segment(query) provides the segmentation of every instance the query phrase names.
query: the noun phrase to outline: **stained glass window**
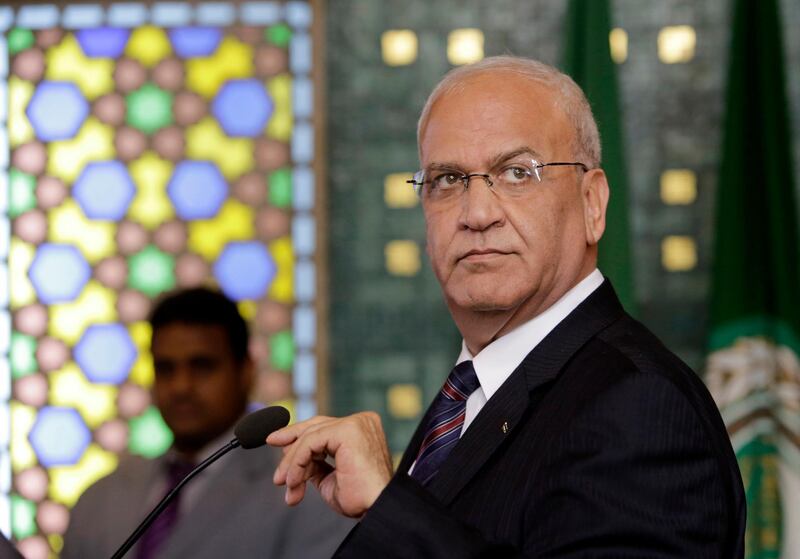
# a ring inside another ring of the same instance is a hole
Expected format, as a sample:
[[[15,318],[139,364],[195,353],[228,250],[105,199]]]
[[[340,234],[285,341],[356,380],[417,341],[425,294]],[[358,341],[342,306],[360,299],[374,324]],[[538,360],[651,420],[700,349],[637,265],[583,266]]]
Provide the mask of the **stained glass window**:
[[[28,557],[46,557],[60,550],[71,507],[88,485],[114,469],[123,450],[151,457],[164,451],[172,440],[148,394],[154,371],[147,352],[151,335],[146,319],[154,298],[168,289],[215,284],[236,301],[253,328],[252,352],[259,364],[258,401],[284,403],[301,419],[316,410],[315,199],[311,7],[306,1],[285,2],[147,3],[22,5],[0,8],[0,342],[0,529],[15,538]]]

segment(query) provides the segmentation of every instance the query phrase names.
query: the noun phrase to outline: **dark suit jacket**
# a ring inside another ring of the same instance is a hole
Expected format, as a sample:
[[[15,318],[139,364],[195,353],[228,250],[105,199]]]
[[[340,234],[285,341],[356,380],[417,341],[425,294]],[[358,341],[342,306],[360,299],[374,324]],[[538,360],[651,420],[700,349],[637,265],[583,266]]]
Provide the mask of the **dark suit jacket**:
[[[392,481],[338,550],[336,557],[458,558],[523,556],[538,557],[743,557],[745,504],[740,474],[727,434],[714,402],[698,377],[639,323],[625,313],[607,280],[571,313],[525,359],[482,409],[426,489],[406,474],[418,450],[423,434],[417,430]]]
[[[248,450],[236,449],[199,475],[207,476],[206,485],[193,508],[181,515],[170,538],[159,552],[159,559],[279,558],[298,559],[329,558],[354,522],[337,515],[325,505],[315,491],[309,491],[306,499],[298,507],[286,507],[284,500],[284,489],[273,485],[272,477],[281,452],[272,448],[257,448]],[[160,478],[159,467],[162,461],[128,457],[113,474],[99,481],[85,492],[73,510],[61,559],[106,559],[113,554],[151,509],[146,497]],[[136,558],[136,546],[125,557]]]

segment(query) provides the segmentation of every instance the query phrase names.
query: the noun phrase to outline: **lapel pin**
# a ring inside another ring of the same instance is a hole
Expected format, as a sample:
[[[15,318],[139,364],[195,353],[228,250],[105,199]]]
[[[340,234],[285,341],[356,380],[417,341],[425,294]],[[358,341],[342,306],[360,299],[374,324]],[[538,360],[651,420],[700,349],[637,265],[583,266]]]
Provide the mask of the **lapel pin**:
[[[501,427],[502,432],[505,434],[507,434],[509,429],[508,422],[506,421],[504,421]]]

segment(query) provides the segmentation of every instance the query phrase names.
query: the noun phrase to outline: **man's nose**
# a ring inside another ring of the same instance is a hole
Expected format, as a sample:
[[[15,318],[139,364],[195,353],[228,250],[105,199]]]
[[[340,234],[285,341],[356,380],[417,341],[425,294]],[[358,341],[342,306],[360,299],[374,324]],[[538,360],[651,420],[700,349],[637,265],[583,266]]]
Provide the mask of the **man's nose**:
[[[460,219],[460,223],[464,228],[481,231],[503,223],[505,219],[504,211],[500,201],[490,185],[488,178],[483,175],[471,175],[465,178],[468,182],[466,189],[461,198],[462,208]]]

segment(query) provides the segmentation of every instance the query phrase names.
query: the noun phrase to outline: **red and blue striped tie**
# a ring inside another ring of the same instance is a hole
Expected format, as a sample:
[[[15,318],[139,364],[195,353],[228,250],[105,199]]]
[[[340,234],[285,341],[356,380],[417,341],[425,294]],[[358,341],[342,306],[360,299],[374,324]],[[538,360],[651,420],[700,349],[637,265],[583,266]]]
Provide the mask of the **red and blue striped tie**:
[[[465,418],[466,400],[480,385],[471,360],[460,363],[452,370],[440,392],[436,397],[429,410],[426,431],[411,474],[414,479],[425,485],[434,477],[460,437]]]

